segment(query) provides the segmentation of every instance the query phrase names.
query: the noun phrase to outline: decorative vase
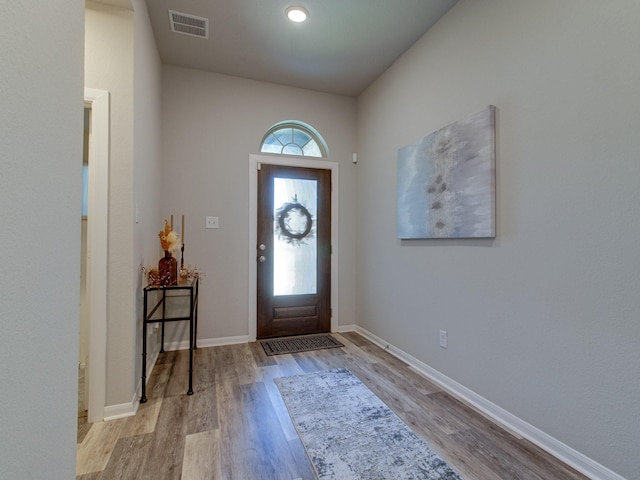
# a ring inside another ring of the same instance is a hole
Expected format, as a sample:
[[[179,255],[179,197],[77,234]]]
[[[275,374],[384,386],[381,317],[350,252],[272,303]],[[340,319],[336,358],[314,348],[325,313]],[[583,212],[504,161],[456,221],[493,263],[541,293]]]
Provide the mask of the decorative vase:
[[[177,270],[177,261],[168,250],[164,252],[164,257],[160,259],[158,268],[159,276],[159,283],[163,286],[176,285],[178,281]]]

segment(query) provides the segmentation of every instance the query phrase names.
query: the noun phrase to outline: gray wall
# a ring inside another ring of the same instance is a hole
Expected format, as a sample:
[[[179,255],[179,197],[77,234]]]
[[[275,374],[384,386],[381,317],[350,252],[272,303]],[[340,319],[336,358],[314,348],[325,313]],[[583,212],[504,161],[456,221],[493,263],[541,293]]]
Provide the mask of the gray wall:
[[[178,228],[180,215],[185,214],[185,263],[196,265],[207,275],[202,283],[198,333],[199,339],[215,339],[248,335],[248,302],[249,276],[248,253],[249,189],[249,155],[257,153],[264,133],[276,122],[293,119],[305,122],[316,128],[326,141],[330,150],[330,160],[340,163],[340,314],[342,323],[353,324],[355,317],[355,184],[356,168],[351,162],[355,146],[355,123],[356,103],[354,98],[326,94],[164,65],[163,70],[163,120],[162,129],[163,175],[162,206],[166,216],[175,214],[174,228]],[[204,226],[206,215],[219,215],[220,229],[207,231]],[[178,333],[169,335],[169,341],[185,339],[185,326],[177,325]]]
[[[529,423],[628,478],[640,478],[640,423],[638,415],[640,392],[640,257],[637,240],[640,235],[638,215],[640,168],[640,88],[640,4],[635,1],[484,1],[462,0],[359,98],[358,107],[358,255],[358,304],[360,325]],[[498,236],[495,240],[401,241],[396,238],[396,149],[490,104],[497,105]],[[449,331],[449,349],[438,348],[438,329]]]
[[[137,360],[133,346],[135,327],[134,318],[134,283],[132,274],[135,270],[133,260],[133,227],[134,221],[133,198],[133,177],[134,173],[133,140],[133,11],[88,1],[86,11],[85,62],[85,87],[109,91],[110,95],[109,205],[108,272],[107,366],[106,405],[130,403],[133,395],[133,366]]]
[[[140,374],[141,346],[142,293],[143,281],[139,266],[157,262],[160,254],[158,233],[161,172],[160,140],[161,67],[144,0],[133,0],[133,10],[87,1],[85,43],[85,86],[109,91],[110,95],[109,222],[107,377],[106,394],[106,406],[115,408],[106,415],[133,411]],[[155,336],[150,336],[149,352],[155,352]],[[136,204],[138,208],[138,216],[136,224]]]
[[[0,277],[0,358],[2,366],[0,370],[0,468],[3,478],[24,479],[67,479],[75,477],[75,449],[77,406],[77,369],[80,271],[80,217],[83,111],[83,5],[75,0],[57,0],[46,2],[1,2],[0,7],[0,129],[0,243],[3,247],[3,273]]]
[[[157,264],[161,254],[159,240],[157,236],[162,215],[160,211],[162,168],[161,141],[161,81],[162,75],[160,58],[158,53],[144,0],[133,0],[134,13],[133,86],[134,90],[133,107],[133,145],[134,163],[133,204],[134,234],[133,251],[133,269],[131,273],[135,290],[135,322],[137,329],[132,346],[135,353],[135,368],[132,374],[134,389],[138,384],[140,379],[141,347],[142,341],[143,295],[142,288],[147,285],[139,267],[153,263]],[[148,351],[151,359],[159,349],[158,335],[150,334],[148,340]]]

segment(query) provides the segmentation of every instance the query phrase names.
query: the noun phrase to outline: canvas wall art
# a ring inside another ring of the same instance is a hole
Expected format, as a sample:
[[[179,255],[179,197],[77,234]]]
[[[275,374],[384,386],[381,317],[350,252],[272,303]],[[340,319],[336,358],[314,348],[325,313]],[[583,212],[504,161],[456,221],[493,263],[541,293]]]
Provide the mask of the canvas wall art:
[[[397,192],[397,231],[399,239],[448,238],[495,238],[495,106],[489,106],[480,111],[430,134],[416,143],[398,149]]]

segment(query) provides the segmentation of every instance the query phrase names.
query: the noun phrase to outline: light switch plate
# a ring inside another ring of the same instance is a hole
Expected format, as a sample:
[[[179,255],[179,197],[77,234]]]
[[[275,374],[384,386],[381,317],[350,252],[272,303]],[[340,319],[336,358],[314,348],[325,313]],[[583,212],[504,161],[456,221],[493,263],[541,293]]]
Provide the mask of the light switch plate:
[[[206,216],[205,228],[210,229],[215,229],[219,228],[219,217],[217,216]]]
[[[440,330],[439,335],[439,341],[440,347],[445,349],[448,348],[448,336],[447,331],[443,330]]]

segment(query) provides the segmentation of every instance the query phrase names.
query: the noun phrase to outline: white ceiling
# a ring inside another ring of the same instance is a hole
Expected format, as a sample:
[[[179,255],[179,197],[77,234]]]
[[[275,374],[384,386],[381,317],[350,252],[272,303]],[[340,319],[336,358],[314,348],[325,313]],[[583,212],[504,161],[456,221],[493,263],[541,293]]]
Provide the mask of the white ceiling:
[[[453,6],[458,0],[165,0],[146,0],[153,30],[163,63],[337,94],[357,96],[382,73]],[[171,32],[168,9],[209,19],[209,38],[205,39]],[[301,6],[309,11],[310,17],[305,24],[294,24],[285,17],[285,9],[291,5]]]
[[[132,4],[132,0],[96,0],[97,2],[123,8],[125,9],[132,10],[133,8]]]

